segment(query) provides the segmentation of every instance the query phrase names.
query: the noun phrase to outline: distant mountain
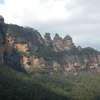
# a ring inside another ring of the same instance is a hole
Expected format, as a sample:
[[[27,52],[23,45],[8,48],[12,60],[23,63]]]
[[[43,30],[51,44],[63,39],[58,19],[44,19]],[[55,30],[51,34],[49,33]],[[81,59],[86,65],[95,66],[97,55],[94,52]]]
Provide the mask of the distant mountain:
[[[10,24],[6,24],[4,23],[4,19],[1,15],[0,20],[0,47],[1,49],[0,54],[0,62],[2,63],[6,63],[14,67],[19,68],[19,67],[23,68],[31,73],[36,69],[42,69],[44,74],[50,74],[57,73],[65,75],[72,74],[77,75],[75,74],[86,72],[91,72],[96,71],[100,72],[100,52],[95,50],[94,49],[89,47],[85,48],[81,48],[80,46],[76,47],[73,42],[72,38],[68,35],[67,35],[62,39],[56,32],[54,39],[53,37],[53,41],[50,36],[50,33],[45,33],[44,38],[41,35],[38,31],[32,28],[28,27],[24,27],[16,25]]]

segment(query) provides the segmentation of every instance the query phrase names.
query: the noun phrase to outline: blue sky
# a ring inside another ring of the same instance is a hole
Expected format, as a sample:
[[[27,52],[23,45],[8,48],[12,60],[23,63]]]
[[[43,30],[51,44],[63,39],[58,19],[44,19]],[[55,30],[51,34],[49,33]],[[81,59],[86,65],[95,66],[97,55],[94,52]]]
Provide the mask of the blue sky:
[[[52,38],[55,36],[55,33],[58,33],[60,37],[64,38],[66,35],[70,35],[73,39],[74,44],[77,46],[79,46],[79,44],[82,48],[87,47],[91,47],[95,49],[100,51],[100,0],[4,0],[5,2],[5,3],[0,5],[0,16],[1,14],[4,18],[6,23],[18,24],[19,25],[24,26],[28,26],[34,28],[38,30],[43,37],[46,31],[50,33]],[[4,3],[3,2],[3,0],[0,0],[0,2]]]
[[[0,0],[0,4],[4,4],[4,0]]]

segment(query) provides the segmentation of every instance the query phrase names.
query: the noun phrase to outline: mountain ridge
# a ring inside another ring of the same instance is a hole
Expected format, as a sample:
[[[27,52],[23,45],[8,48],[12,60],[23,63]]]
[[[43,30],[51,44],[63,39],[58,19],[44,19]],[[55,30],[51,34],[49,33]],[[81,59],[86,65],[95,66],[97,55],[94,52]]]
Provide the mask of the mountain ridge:
[[[89,47],[87,48],[81,48],[81,46],[76,47],[73,42],[72,38],[68,35],[67,35],[63,38],[62,38],[56,33],[52,41],[52,38],[51,40],[50,33],[45,33],[44,38],[41,35],[38,31],[32,28],[28,27],[24,27],[16,25],[10,24],[5,24],[4,22],[4,18],[2,17],[0,17],[1,28],[0,32],[2,41],[0,42],[1,44],[1,48],[3,47],[2,51],[1,52],[1,62],[4,63],[10,64],[10,65],[18,67],[19,66],[27,70],[31,73],[34,70],[38,68],[39,70],[43,69],[44,72],[42,73],[49,74],[47,73],[51,74],[56,73],[65,75],[72,74],[76,75],[77,74],[89,71],[92,72],[92,71],[96,71],[100,72],[100,52],[95,50],[94,49]],[[4,43],[1,42],[4,41]]]

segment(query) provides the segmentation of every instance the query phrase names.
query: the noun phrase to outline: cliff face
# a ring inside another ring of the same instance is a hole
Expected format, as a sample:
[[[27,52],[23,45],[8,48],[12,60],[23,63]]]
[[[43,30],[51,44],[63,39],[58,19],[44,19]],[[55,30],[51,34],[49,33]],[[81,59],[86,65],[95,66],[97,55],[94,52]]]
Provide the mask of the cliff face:
[[[67,75],[68,74],[72,74],[76,75],[76,74],[85,72],[90,71],[96,71],[100,72],[100,53],[97,51],[91,48],[81,48],[80,46],[76,47],[73,42],[72,38],[68,35],[63,38],[62,38],[57,34],[56,33],[52,41],[52,38],[51,40],[50,33],[46,33],[44,36],[44,40],[38,31],[34,29],[27,27],[23,27],[16,25],[9,24],[5,25],[4,20],[4,19],[1,15],[0,17],[0,62],[5,63],[7,63],[13,66],[19,66],[29,70],[37,68],[46,70],[47,72],[51,74],[54,73],[59,73]],[[8,26],[8,30],[7,28]]]
[[[3,27],[2,23],[1,19],[2,21],[2,17],[0,15],[0,62],[4,63],[2,62],[4,62],[3,57],[3,56],[5,49],[5,41],[6,43],[5,38],[5,33],[2,27]]]
[[[40,33],[33,29],[28,27],[21,27],[17,25],[14,25],[10,24],[9,26],[8,24],[8,29],[6,37],[7,39],[8,44],[12,47],[14,52],[16,52],[16,53],[19,57],[19,62],[20,66],[26,69],[42,68],[45,66],[45,62],[43,58],[44,57],[41,57],[37,56],[37,52],[41,50],[42,48],[46,48],[44,44],[44,40],[41,36]],[[19,30],[16,30],[17,29]]]
[[[0,15],[0,63],[4,63],[4,52],[7,51],[5,52],[9,51],[10,53],[11,49],[8,45],[6,39],[7,26],[6,26],[4,22],[4,18]]]
[[[91,50],[88,51],[88,49],[85,49],[83,50],[84,51],[86,50],[86,52],[80,52],[80,54],[77,54],[77,53],[76,54],[71,54],[71,55],[69,55],[67,54],[67,55],[65,54],[65,56],[62,57],[62,60],[61,62],[64,69],[63,74],[68,74],[68,73],[77,74],[77,73],[87,72],[87,71],[97,71],[100,72],[100,53],[98,53],[91,49]],[[89,52],[87,53],[87,51]]]

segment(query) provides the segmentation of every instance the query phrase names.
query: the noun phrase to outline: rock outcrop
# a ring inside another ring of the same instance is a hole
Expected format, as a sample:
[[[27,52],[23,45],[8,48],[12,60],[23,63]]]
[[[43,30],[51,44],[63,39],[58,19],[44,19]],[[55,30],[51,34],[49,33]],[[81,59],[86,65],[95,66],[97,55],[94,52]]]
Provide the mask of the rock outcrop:
[[[53,40],[53,45],[55,53],[56,52],[64,51],[64,46],[63,39],[57,34],[55,34],[55,36]]]
[[[48,46],[52,45],[52,41],[50,35],[50,33],[45,33],[44,38],[46,47],[47,46]]]
[[[66,36],[65,36],[63,40],[64,42],[64,51],[67,50],[68,51],[74,48],[76,48],[73,42],[71,37],[68,35]]]
[[[65,36],[63,40],[61,37],[60,38],[58,34],[56,34],[53,40],[53,44],[54,50],[55,52],[66,51],[73,50],[71,49],[76,48],[74,45],[73,41],[72,43],[72,39],[68,34],[66,37]]]
[[[3,23],[4,23],[4,19],[0,14],[0,22]]]
[[[82,51],[82,50],[81,46],[79,46],[76,48],[80,51]]]
[[[50,36],[50,33],[45,33],[44,38],[46,48],[47,46],[50,50],[54,51],[53,42]]]
[[[29,57],[23,56],[22,57],[20,61],[21,61],[21,66],[25,68],[25,69],[29,69],[40,68],[44,68],[45,66],[45,62],[43,58],[42,57],[38,57],[34,55]]]

